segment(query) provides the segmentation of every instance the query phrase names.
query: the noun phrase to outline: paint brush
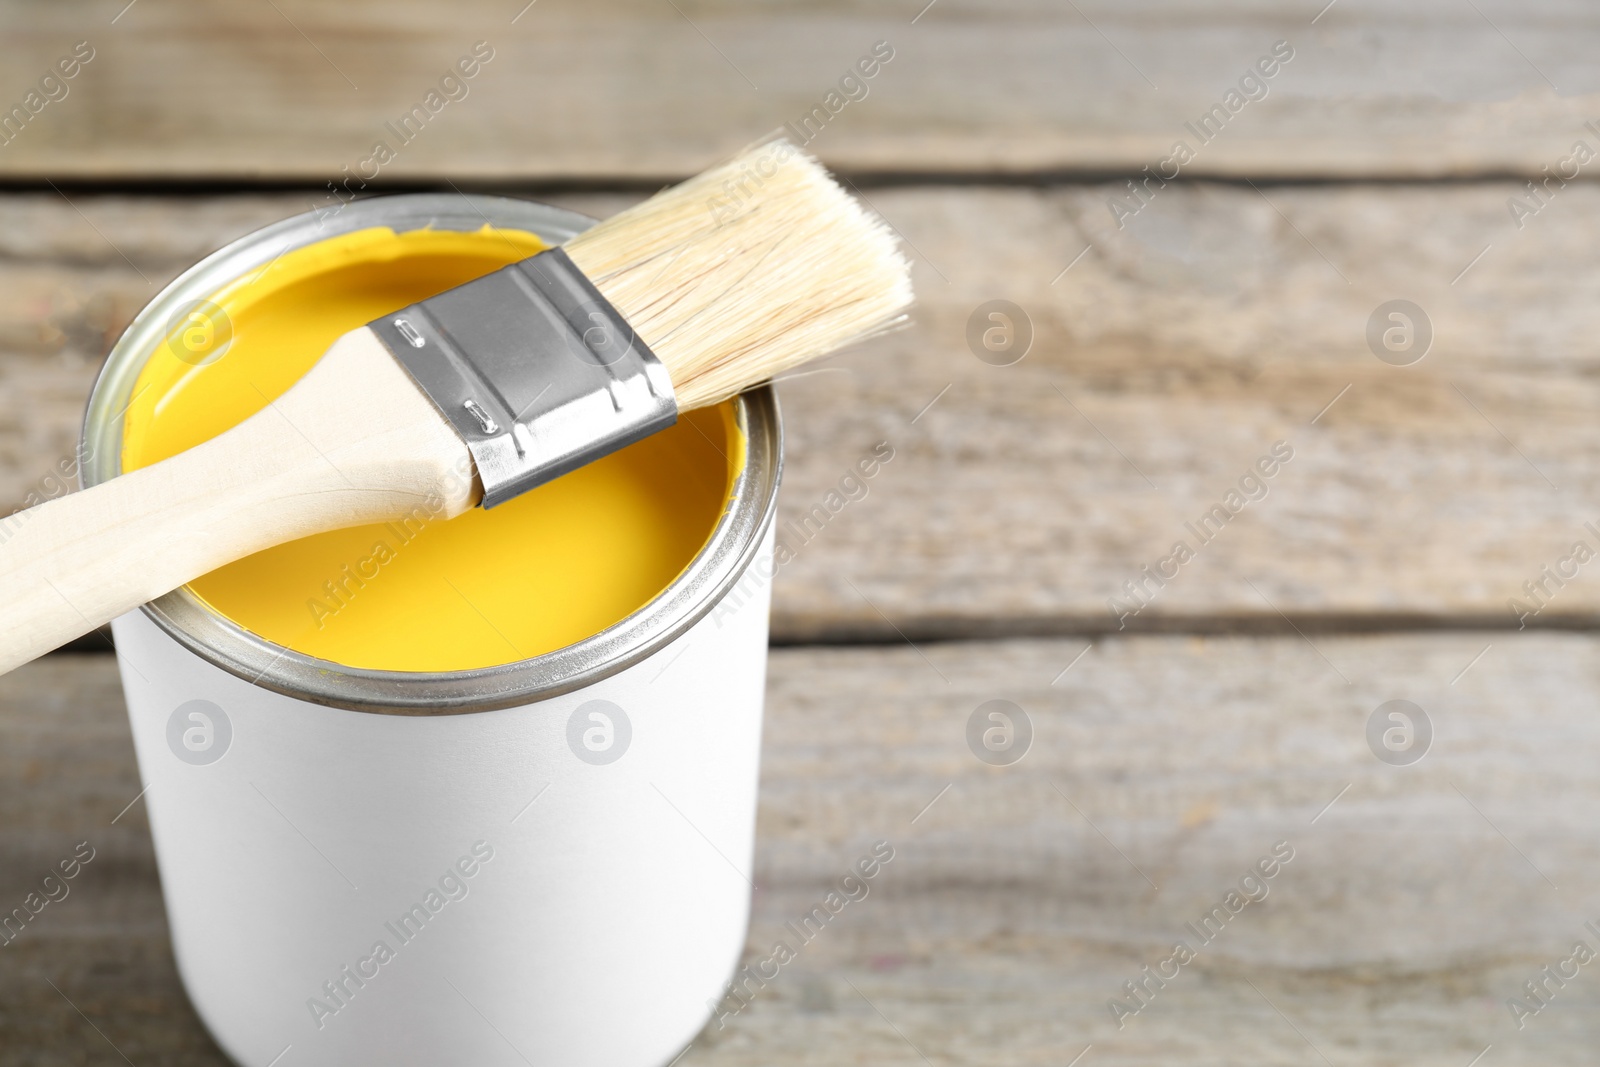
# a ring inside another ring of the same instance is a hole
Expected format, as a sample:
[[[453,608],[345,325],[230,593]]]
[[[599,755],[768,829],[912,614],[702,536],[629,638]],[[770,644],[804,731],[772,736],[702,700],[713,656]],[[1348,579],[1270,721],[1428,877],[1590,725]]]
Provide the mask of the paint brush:
[[[715,404],[808,361],[901,322],[912,298],[907,265],[889,228],[842,190],[820,165],[786,140],[763,143],[538,255],[374,321],[341,337],[297,384],[246,421],[195,448],[33,509],[0,549],[0,674],[225,564],[293,539],[345,527],[401,519],[425,505],[444,518],[495,505],[672,424],[679,412]]]

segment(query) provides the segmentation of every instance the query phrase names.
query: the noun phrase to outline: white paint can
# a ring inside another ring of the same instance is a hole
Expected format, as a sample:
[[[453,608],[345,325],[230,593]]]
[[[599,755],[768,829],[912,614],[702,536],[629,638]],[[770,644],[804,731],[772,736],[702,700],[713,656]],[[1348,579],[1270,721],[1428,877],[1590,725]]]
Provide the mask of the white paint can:
[[[475,1067],[657,1067],[672,1060],[700,1029],[739,959],[748,922],[767,635],[767,581],[746,581],[739,610],[713,611],[748,571],[771,577],[773,516],[781,467],[781,427],[773,393],[762,388],[736,402],[748,449],[728,507],[706,547],[666,591],[624,621],[572,647],[506,666],[443,675],[354,670],[278,647],[236,626],[181,589],[112,624],[177,961],[189,997],[221,1048],[242,1066],[471,1064]],[[113,351],[94,391],[84,429],[85,484],[119,473],[122,413],[144,360],[160,343],[173,312],[296,246],[369,226],[523,229],[558,244],[592,221],[545,205],[499,198],[421,195],[355,202],[330,219],[302,215],[243,238],[186,272],[141,313]]]

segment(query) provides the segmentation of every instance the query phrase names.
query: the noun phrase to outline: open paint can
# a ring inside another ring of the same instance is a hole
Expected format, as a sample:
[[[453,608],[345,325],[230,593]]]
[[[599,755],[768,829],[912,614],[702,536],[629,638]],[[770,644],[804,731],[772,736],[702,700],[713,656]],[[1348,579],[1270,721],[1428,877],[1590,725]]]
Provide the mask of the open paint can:
[[[501,510],[346,534],[324,557],[285,554],[198,582],[116,620],[113,628],[178,967],[199,1016],[231,1059],[251,1067],[362,1063],[654,1067],[670,1062],[702,1027],[739,958],[748,928],[775,506],[783,447],[776,400],[764,387],[618,454],[653,446],[649,463],[610,472],[634,503],[590,514],[555,481],[525,509],[523,533],[496,527],[500,554],[474,551],[473,527],[442,530]],[[228,245],[175,280],[138,316],[112,352],[91,398],[82,441],[86,486],[117,476],[138,433],[164,421],[225,419],[205,393],[225,361],[254,359],[259,410],[294,376],[262,356],[259,340],[295,311],[291,292],[276,319],[229,317],[229,297],[244,280],[265,293],[278,271],[324,303],[395,259],[364,242],[418,232],[444,242],[421,285],[526,254],[506,233],[557,245],[592,221],[539,203],[455,194],[369,199],[283,221]],[[640,575],[648,594],[626,604],[598,588],[618,570]],[[671,536],[653,516],[698,493],[700,513]],[[560,520],[583,560],[552,559],[546,528]],[[326,276],[295,267],[305,249],[337,247]],[[546,587],[523,582],[522,568],[542,569]]]

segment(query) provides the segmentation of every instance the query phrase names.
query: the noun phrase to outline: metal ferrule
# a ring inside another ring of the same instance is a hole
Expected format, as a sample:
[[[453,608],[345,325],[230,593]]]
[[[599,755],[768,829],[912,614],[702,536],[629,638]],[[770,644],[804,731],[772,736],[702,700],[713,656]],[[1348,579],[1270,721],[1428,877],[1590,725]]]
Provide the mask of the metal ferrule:
[[[667,370],[615,309],[559,248],[551,249],[368,324],[467,444],[484,487],[483,506],[487,509],[674,424],[678,411]]]

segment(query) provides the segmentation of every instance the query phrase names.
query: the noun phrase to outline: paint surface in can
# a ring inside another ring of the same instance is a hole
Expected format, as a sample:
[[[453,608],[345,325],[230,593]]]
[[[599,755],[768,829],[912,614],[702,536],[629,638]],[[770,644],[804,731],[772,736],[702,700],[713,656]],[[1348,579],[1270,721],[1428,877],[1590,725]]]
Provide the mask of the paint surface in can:
[[[189,589],[212,609],[262,637],[299,652],[350,667],[395,671],[464,671],[529,659],[581,641],[631,615],[673,582],[706,543],[724,513],[746,446],[730,404],[683,416],[678,425],[490,511],[478,509],[446,523],[423,507],[403,521],[330,532],[259,553],[196,580]],[[371,227],[292,249],[267,266],[224,285],[178,317],[141,372],[124,420],[123,469],[145,466],[202,442],[260,410],[293,384],[337,337],[389,311],[500,268],[545,247],[533,234],[507,229],[471,231]]]

